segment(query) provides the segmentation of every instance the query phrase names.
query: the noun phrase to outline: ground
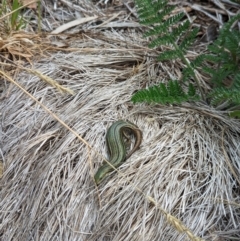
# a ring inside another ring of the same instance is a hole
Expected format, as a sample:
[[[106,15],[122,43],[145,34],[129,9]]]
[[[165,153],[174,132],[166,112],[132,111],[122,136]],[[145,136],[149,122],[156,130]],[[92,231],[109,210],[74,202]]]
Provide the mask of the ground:
[[[149,39],[143,38],[144,27],[139,24],[135,7],[133,1],[72,1],[41,1],[41,5],[23,9],[20,14],[27,20],[27,24],[17,31],[7,20],[7,16],[3,14],[1,22],[0,55],[1,62],[0,107],[1,132],[0,155],[2,171],[1,182],[1,216],[0,237],[4,240],[113,240],[118,241],[143,240],[240,240],[240,211],[239,149],[240,127],[239,120],[229,118],[224,111],[218,110],[204,102],[186,103],[179,105],[139,104],[134,105],[130,100],[132,95],[138,90],[169,79],[181,77],[181,70],[184,64],[178,61],[162,63],[155,60],[162,48],[152,49],[148,48]],[[185,11],[186,17],[193,21],[194,26],[200,27],[197,43],[187,54],[188,58],[206,50],[207,44],[215,38],[221,25],[239,10],[239,4],[229,1],[168,1],[177,6],[176,11]],[[129,120],[137,125],[143,133],[143,138],[140,148],[115,172],[110,174],[99,186],[95,185],[93,176],[108,154],[105,139],[107,129],[118,119]],[[207,92],[211,87],[203,74],[201,84]]]

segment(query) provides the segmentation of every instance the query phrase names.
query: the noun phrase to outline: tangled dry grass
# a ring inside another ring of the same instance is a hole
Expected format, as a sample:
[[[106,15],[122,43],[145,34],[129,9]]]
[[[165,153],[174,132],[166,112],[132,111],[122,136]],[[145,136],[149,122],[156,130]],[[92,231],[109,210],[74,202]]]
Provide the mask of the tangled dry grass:
[[[154,56],[156,52],[147,48],[147,41],[142,38],[142,34],[134,29],[116,30],[104,29],[104,31],[90,30],[75,35],[66,40],[69,46],[61,51],[56,51],[34,61],[31,67],[34,71],[29,72],[30,66],[17,64],[19,71],[14,80],[36,99],[31,98],[12,82],[9,85],[10,71],[1,82],[1,141],[0,152],[4,170],[1,180],[0,201],[1,212],[0,221],[0,236],[2,240],[88,240],[92,241],[107,240],[124,241],[137,240],[236,240],[240,239],[240,153],[239,149],[240,125],[238,120],[230,119],[223,113],[201,103],[192,105],[186,104],[182,106],[134,105],[129,101],[134,91],[158,82],[180,74],[181,64],[157,63]],[[105,137],[107,128],[117,119],[127,119],[139,126],[143,133],[143,141],[140,149],[136,152],[120,167],[118,172],[112,173],[96,188],[92,177],[107,155]],[[56,81],[63,90],[72,90],[73,92],[60,92],[51,81],[45,81],[44,75]],[[84,1],[83,7],[91,6]],[[16,66],[10,61],[12,67]]]

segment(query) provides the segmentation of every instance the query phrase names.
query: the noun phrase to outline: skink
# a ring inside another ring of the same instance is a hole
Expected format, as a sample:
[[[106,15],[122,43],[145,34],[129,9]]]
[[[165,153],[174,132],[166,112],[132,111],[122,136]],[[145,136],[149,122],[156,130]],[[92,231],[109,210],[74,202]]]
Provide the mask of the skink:
[[[138,149],[141,143],[142,139],[142,133],[140,129],[134,124],[130,122],[120,120],[116,122],[108,129],[106,137],[107,144],[110,156],[109,162],[116,168],[118,167],[128,158]],[[110,165],[105,162],[98,170],[95,175],[94,178],[97,185],[101,182],[108,173],[114,170]],[[131,131],[135,136],[136,140],[133,148],[127,155],[126,150],[126,146],[123,139],[124,133],[126,131]]]

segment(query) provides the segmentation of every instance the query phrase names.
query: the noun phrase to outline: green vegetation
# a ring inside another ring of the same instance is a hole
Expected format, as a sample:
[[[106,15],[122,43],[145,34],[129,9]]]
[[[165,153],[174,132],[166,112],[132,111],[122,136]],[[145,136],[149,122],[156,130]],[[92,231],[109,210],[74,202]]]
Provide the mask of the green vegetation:
[[[10,33],[12,31],[17,31],[25,27],[25,21],[21,15],[20,16],[20,11],[21,3],[17,0],[13,0],[12,5],[9,4],[7,0],[3,0],[1,4],[0,12],[0,16],[3,17],[3,16],[8,14],[11,12],[13,12],[2,20],[1,20],[4,25],[4,28],[6,33]]]
[[[187,93],[185,93],[178,81],[172,81],[170,80],[167,85],[161,83],[157,86],[153,86],[143,90],[139,91],[131,98],[134,103],[139,102],[140,102],[144,99],[145,102],[150,103],[152,102],[164,104],[168,103],[170,104],[179,103],[190,100],[192,101],[200,99],[199,98],[199,97],[196,93],[195,89],[191,83],[189,84]]]
[[[172,12],[175,7],[168,5],[168,1],[164,0],[135,0],[136,6],[138,11],[140,23],[152,27],[144,34],[145,38],[150,36],[153,38],[149,45],[152,48],[162,46],[168,46],[167,50],[160,54],[158,61],[171,61],[175,59],[184,63],[186,67],[183,70],[183,79],[176,81],[170,80],[168,84],[161,83],[161,84],[139,91],[131,97],[134,103],[139,102],[152,102],[165,104],[172,103],[179,103],[187,101],[194,101],[199,99],[195,91],[199,91],[203,100],[207,100],[210,104],[220,109],[228,110],[239,109],[240,101],[240,38],[240,34],[238,30],[231,29],[234,22],[240,20],[240,14],[236,15],[227,22],[220,31],[218,39],[208,46],[208,53],[200,55],[190,63],[185,56],[186,53],[196,39],[198,29],[192,27],[190,22],[184,18],[184,13],[173,15]],[[195,70],[208,75],[213,90],[209,93],[204,93],[197,77],[195,74]],[[186,94],[182,88],[183,84],[188,86],[188,90]],[[190,83],[194,82],[194,86]],[[227,86],[226,82],[230,83]]]

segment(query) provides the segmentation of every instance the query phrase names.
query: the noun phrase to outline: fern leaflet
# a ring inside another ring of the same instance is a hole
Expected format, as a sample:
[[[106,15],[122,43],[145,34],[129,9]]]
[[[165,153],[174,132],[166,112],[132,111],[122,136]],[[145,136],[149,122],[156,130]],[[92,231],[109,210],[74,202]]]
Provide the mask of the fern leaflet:
[[[189,84],[187,93],[185,93],[178,81],[174,81],[170,80],[167,84],[160,83],[159,85],[155,85],[146,89],[140,90],[136,93],[133,95],[131,100],[135,103],[140,102],[145,102],[150,103],[152,102],[164,104],[169,104],[180,103],[188,101],[194,101],[199,100],[199,96],[196,93],[195,89],[192,84]]]

